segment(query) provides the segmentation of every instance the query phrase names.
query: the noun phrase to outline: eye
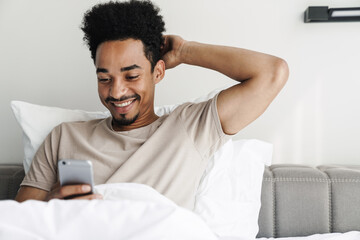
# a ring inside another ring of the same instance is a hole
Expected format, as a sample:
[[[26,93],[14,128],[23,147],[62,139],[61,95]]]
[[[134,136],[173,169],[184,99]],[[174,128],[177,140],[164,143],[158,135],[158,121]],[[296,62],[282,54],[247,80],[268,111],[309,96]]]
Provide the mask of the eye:
[[[140,76],[138,75],[132,75],[125,77],[129,80],[135,80]]]
[[[98,82],[105,83],[111,81],[111,78],[98,78]]]

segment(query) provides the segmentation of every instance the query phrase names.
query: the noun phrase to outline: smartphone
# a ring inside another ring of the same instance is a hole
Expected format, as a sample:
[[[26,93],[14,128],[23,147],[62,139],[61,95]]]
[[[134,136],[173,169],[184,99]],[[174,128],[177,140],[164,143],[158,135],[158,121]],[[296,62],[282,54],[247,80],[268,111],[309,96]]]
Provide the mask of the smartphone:
[[[92,165],[91,161],[87,160],[64,159],[58,161],[58,169],[60,184],[61,186],[68,185],[87,184],[91,186],[91,193],[93,193],[94,186],[93,173]]]

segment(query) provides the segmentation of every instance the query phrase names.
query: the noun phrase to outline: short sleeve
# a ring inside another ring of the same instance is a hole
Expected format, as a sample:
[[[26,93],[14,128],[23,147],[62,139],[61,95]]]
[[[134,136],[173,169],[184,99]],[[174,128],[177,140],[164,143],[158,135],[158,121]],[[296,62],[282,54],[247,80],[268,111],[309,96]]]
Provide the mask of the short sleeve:
[[[50,191],[52,186],[56,183],[57,179],[57,169],[56,164],[58,159],[57,155],[58,151],[59,139],[61,130],[61,126],[58,126],[52,130],[52,131],[46,138],[39,148],[33,159],[29,170],[20,186],[29,186],[38,188],[46,191]]]
[[[192,140],[203,158],[208,158],[214,154],[225,142],[231,138],[231,135],[225,134],[221,126],[221,123],[218,115],[217,108],[217,101],[218,93],[215,97],[207,101],[199,103],[192,103],[184,104],[179,115],[180,121],[183,125],[188,135]]]

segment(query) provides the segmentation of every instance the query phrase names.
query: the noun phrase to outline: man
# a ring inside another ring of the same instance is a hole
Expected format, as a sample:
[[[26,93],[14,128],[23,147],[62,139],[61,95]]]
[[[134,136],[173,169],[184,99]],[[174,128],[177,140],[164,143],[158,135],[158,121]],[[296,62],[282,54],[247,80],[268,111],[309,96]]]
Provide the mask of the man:
[[[181,206],[192,209],[196,190],[209,158],[218,149],[234,134],[238,132],[262,114],[284,85],[288,77],[288,69],[285,61],[273,56],[238,48],[210,45],[185,40],[178,36],[163,36],[164,23],[158,9],[149,1],[132,1],[128,2],[98,4],[85,14],[82,28],[94,62],[98,79],[98,92],[101,101],[113,117],[86,122],[63,123],[52,131],[39,149],[33,160],[30,170],[22,183],[16,200],[23,201],[28,199],[49,200],[55,198],[64,198],[89,192],[89,186],[78,185],[59,187],[56,166],[59,159],[68,158],[93,161],[95,184],[119,182],[135,182],[149,185]],[[171,114],[159,117],[154,112],[154,99],[155,85],[164,78],[165,69],[173,68],[182,63],[199,66],[218,71],[240,83],[223,91],[208,101],[196,104],[187,103],[176,108]],[[76,199],[94,199],[102,197],[96,194],[90,194]]]

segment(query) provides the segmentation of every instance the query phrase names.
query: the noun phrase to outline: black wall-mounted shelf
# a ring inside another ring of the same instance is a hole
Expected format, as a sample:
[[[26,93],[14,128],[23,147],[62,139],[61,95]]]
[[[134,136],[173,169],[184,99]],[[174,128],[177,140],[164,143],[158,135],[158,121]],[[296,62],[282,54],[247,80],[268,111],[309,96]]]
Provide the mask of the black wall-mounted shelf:
[[[306,9],[306,10],[304,14],[304,22],[306,23],[319,22],[347,22],[360,21],[360,7],[358,8],[330,8],[327,6],[311,6]]]

